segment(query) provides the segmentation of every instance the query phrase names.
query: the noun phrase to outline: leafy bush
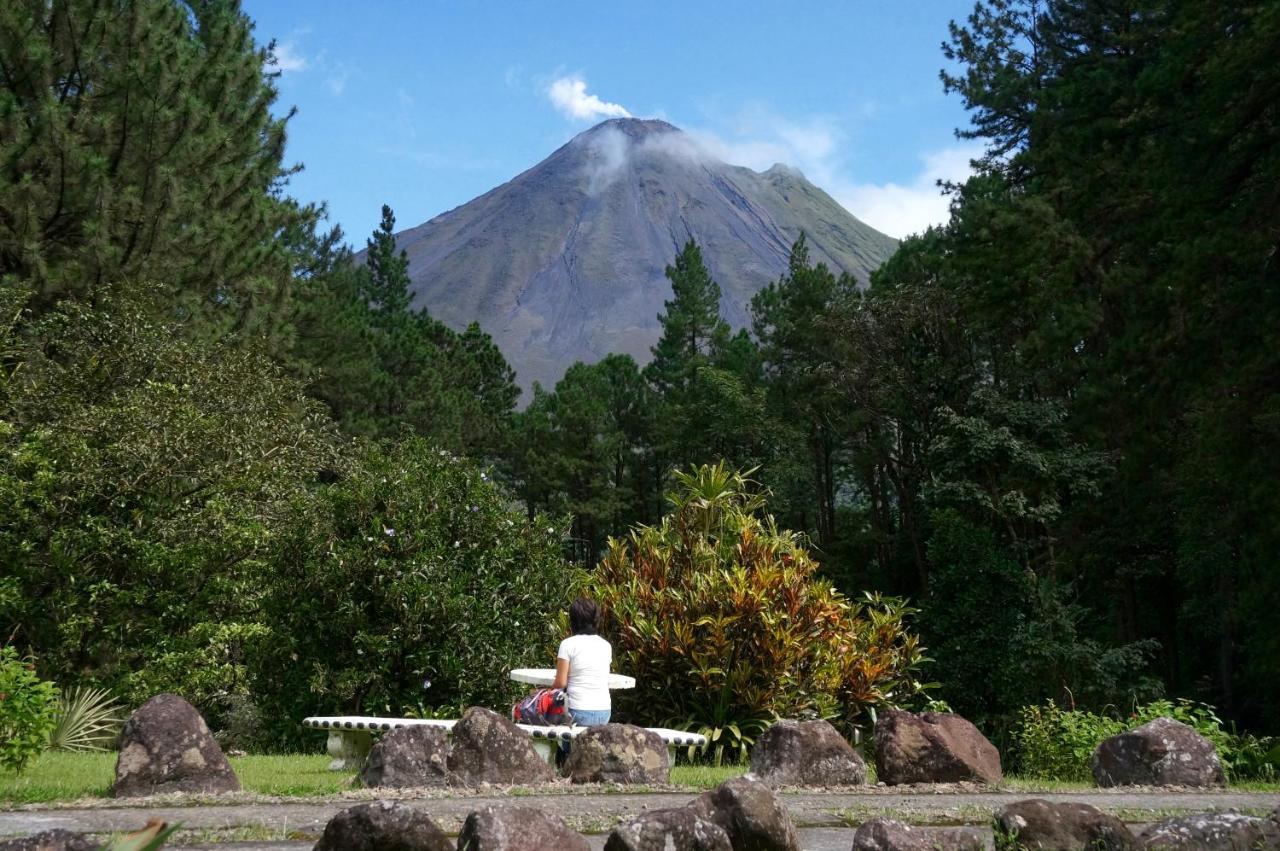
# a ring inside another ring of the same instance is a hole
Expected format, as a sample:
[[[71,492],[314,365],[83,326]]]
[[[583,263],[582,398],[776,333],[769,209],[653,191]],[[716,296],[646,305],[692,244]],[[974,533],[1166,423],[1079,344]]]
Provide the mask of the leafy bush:
[[[1024,708],[1015,735],[1019,770],[1029,776],[1074,780],[1091,780],[1090,762],[1093,752],[1104,739],[1162,717],[1170,717],[1189,725],[1214,744],[1230,779],[1273,779],[1280,770],[1280,742],[1227,730],[1211,706],[1183,699],[1178,701],[1160,700],[1137,706],[1126,718],[1058,707],[1053,701]]]
[[[1119,720],[1080,710],[1064,710],[1051,700],[1042,705],[1029,706],[1024,709],[1014,736],[1020,772],[1033,777],[1086,781],[1091,779],[1090,761],[1093,752],[1101,741],[1125,730],[1126,726]]]
[[[48,747],[52,750],[77,751],[105,751],[117,736],[124,720],[120,713],[122,708],[118,701],[107,690],[88,687],[76,687],[62,693],[58,704],[55,727],[49,735]]]
[[[40,679],[35,672],[33,663],[20,657],[13,646],[0,647],[0,767],[21,772],[29,760],[43,750],[55,725],[58,695],[56,687],[51,683]]]
[[[414,438],[388,449],[370,445],[359,452],[345,478],[322,489],[300,505],[294,519],[279,530],[281,547],[276,572],[262,602],[271,633],[255,644],[254,690],[276,743],[296,743],[299,719],[308,714],[365,712],[391,714],[476,703],[501,707],[521,690],[506,677],[509,668],[551,664],[544,652],[550,613],[563,607],[569,577],[560,556],[564,524],[539,516],[530,521],[478,467]]]
[[[605,614],[604,632],[614,645],[615,668],[636,677],[637,689],[617,695],[620,712],[633,722],[677,724],[706,731],[715,743],[712,758],[742,754],[756,733],[776,717],[829,717],[849,727],[866,707],[909,700],[921,687],[913,677],[922,660],[921,648],[904,623],[912,611],[896,600],[871,596],[855,604],[817,576],[818,568],[796,533],[778,529],[771,517],[760,515],[765,503],[744,476],[719,465],[676,474],[677,490],[669,496],[674,510],[657,527],[638,527],[626,539],[612,540],[601,565],[582,582],[582,589],[600,602]]]
[[[180,327],[152,319],[151,290],[118,291],[103,289],[92,308],[71,303],[21,327],[0,325],[0,351],[15,368],[0,377],[0,558],[8,576],[0,591],[0,634],[18,633],[37,652],[43,669],[109,688],[129,704],[137,704],[159,691],[176,691],[206,711],[227,694],[246,690],[245,650],[262,632],[259,604],[262,589],[274,570],[274,537],[298,497],[314,485],[319,471],[340,463],[321,411],[271,359],[246,341],[215,343],[186,339]]]

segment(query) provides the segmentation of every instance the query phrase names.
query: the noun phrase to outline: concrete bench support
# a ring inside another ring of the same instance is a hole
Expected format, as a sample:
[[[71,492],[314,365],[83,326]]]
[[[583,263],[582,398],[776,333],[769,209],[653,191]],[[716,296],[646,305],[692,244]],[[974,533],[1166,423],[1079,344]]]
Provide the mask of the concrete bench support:
[[[301,723],[305,728],[328,731],[327,751],[333,758],[328,769],[336,771],[359,771],[372,746],[374,736],[378,733],[405,726],[437,726],[450,732],[457,721],[444,719],[404,719],[361,716],[335,716],[331,717],[308,717]],[[554,764],[556,746],[559,741],[571,741],[590,728],[562,726],[548,727],[521,724],[517,726],[530,734],[536,752],[550,764]],[[682,747],[700,747],[706,744],[706,738],[698,734],[662,728],[647,728],[662,737],[667,747],[669,763],[674,765],[676,749]]]

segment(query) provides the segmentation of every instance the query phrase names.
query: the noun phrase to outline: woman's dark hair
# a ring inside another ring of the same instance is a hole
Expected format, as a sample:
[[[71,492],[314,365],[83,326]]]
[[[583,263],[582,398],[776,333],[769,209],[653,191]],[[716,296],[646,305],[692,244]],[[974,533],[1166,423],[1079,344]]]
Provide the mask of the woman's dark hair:
[[[580,597],[570,606],[569,617],[571,629],[574,635],[594,635],[598,632],[600,617],[600,611],[596,602],[588,597]]]

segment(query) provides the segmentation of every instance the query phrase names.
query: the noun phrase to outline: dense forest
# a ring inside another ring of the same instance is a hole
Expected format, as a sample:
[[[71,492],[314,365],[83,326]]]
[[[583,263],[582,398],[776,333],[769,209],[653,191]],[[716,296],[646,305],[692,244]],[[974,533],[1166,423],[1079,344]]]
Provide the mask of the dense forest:
[[[308,691],[358,703],[382,698],[375,681],[435,674],[430,703],[466,699],[457,647],[418,659],[422,637],[467,628],[499,645],[522,640],[507,627],[553,597],[564,557],[591,568],[612,536],[661,520],[674,470],[722,459],[768,489],[779,526],[807,532],[823,572],[850,595],[871,589],[913,599],[938,698],[990,728],[1046,697],[1087,707],[1126,706],[1162,695],[1203,699],[1246,728],[1280,731],[1280,454],[1280,8],[1277,4],[990,0],[952,27],[942,85],[964,100],[985,153],[969,181],[950,188],[950,223],[907,240],[867,287],[810,260],[801,235],[785,274],[753,300],[751,329],[732,330],[719,315],[720,292],[692,241],[672,257],[662,335],[647,366],[619,355],[572,367],[553,388],[538,387],[521,411],[512,367],[480,327],[452,330],[413,305],[389,207],[359,263],[323,210],[289,198],[288,112],[278,108],[271,53],[233,2],[142,0],[118,9],[78,0],[3,6],[0,22],[0,631],[54,677],[106,683],[128,697],[170,688],[207,698],[231,724],[254,677],[287,685],[298,718]],[[466,608],[443,610],[420,600],[432,577],[404,574],[415,526],[441,528],[429,563],[467,568]],[[490,593],[527,585],[528,609],[477,614]],[[328,623],[314,642],[295,637]]]

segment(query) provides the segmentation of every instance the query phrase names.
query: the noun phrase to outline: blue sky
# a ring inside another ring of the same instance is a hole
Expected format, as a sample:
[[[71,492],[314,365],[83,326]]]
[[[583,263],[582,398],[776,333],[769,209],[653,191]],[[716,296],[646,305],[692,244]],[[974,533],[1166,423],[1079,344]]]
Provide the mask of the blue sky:
[[[673,2],[382,2],[353,3],[322,0],[244,0],[260,40],[278,42],[280,109],[299,109],[290,126],[288,159],[306,164],[291,186],[296,198],[325,202],[352,242],[362,245],[386,202],[395,208],[399,227],[414,226],[510,179],[589,126],[615,114],[663,118],[694,134],[724,160],[760,169],[780,161],[796,166],[855,214],[895,237],[945,218],[946,205],[933,184],[938,178],[962,178],[977,147],[952,133],[968,121],[958,97],[944,94],[938,77],[948,20],[966,16],[973,0],[918,0],[914,2]]]

